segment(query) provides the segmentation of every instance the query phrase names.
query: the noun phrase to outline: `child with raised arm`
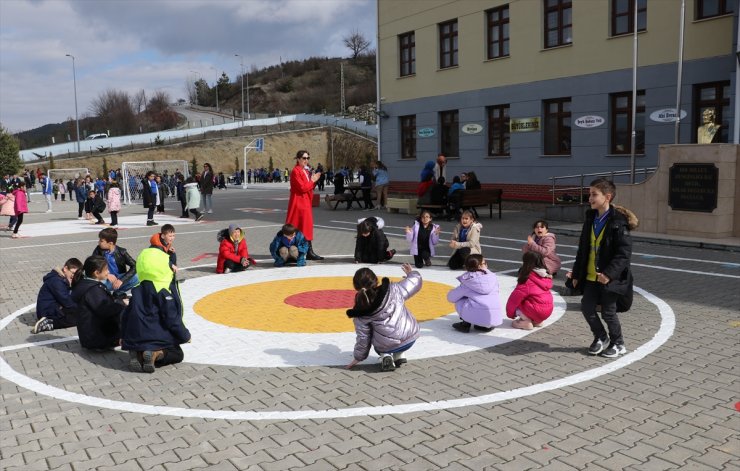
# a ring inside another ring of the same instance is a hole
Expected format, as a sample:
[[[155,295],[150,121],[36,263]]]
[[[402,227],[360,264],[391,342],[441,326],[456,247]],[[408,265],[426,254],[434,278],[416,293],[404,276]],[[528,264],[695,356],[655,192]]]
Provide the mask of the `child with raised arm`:
[[[421,334],[418,322],[405,306],[405,301],[416,294],[422,287],[422,276],[408,264],[402,264],[402,270],[407,276],[398,283],[392,283],[385,277],[379,284],[376,274],[368,268],[358,269],[353,278],[353,285],[356,291],[355,306],[347,311],[347,316],[353,320],[356,333],[356,341],[352,361],[345,368],[350,369],[367,358],[372,345],[380,357],[381,371],[391,371],[407,362],[403,354],[411,347]]]
[[[616,188],[613,182],[600,178],[591,182],[589,189],[589,202],[591,209],[587,211],[572,272],[566,274],[572,281],[574,287],[583,291],[581,310],[594,336],[594,340],[588,350],[588,354],[614,358],[626,353],[626,349],[617,312],[617,302],[620,297],[630,297],[632,290],[632,276],[630,265],[632,245],[630,231],[637,227],[638,220],[634,213],[624,207],[611,205],[616,193]],[[601,317],[608,328],[608,334],[597,312],[599,304],[601,308]]]
[[[496,275],[489,270],[483,256],[479,254],[474,254],[467,257],[465,266],[466,272],[457,278],[461,285],[449,292],[447,296],[448,301],[455,303],[456,309],[462,321],[453,324],[452,327],[461,332],[469,332],[472,325],[477,331],[489,332],[502,323],[502,311],[499,296],[499,287]]]
[[[541,254],[548,273],[554,277],[561,266],[561,260],[556,251],[556,239],[555,234],[549,232],[548,223],[543,220],[537,220],[533,226],[533,232],[527,237],[527,242],[522,249],[524,253],[532,251]]]
[[[475,221],[475,217],[471,211],[467,210],[462,213],[460,223],[456,225],[449,245],[454,251],[447,264],[450,269],[457,270],[463,268],[468,255],[475,254],[481,254],[480,238],[481,224]]]
[[[423,210],[418,218],[415,220],[413,228],[408,226],[405,229],[406,239],[409,244],[409,249],[410,253],[414,258],[414,264],[416,268],[421,268],[424,266],[431,266],[431,260],[435,253],[435,246],[439,242],[440,226],[432,223],[432,217],[431,212],[427,210]]]
[[[506,306],[507,317],[514,319],[512,327],[525,330],[531,330],[535,327],[539,327],[552,313],[554,306],[553,297],[550,291],[552,287],[552,277],[547,271],[541,255],[536,252],[524,252],[523,257],[523,263],[519,270],[516,287],[509,297]]]

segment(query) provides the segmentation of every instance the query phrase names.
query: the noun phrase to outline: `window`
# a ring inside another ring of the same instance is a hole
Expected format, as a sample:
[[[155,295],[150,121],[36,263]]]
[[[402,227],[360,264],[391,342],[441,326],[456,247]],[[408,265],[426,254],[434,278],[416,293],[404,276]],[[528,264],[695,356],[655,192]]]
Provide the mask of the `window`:
[[[452,111],[439,112],[441,135],[440,133],[441,143],[441,153],[448,157],[451,156],[459,156],[459,114],[457,110]]]
[[[545,48],[548,48],[570,44],[572,43],[572,5],[570,0],[545,0]]]
[[[702,115],[706,109],[713,108],[715,113],[715,118],[714,123],[722,125],[712,142],[717,143],[727,143],[729,134],[730,96],[730,81],[710,83],[695,85],[695,98],[694,123],[697,123],[693,127],[695,133],[697,128],[703,124]],[[695,134],[694,136],[694,142],[698,141]]]
[[[458,65],[458,28],[457,20],[453,20],[448,22],[439,24],[440,56],[440,68],[446,68],[456,66]]]
[[[610,152],[613,154],[631,154],[632,112],[632,92],[625,92],[611,95],[611,145]],[[645,91],[637,91],[637,101],[635,125],[636,136],[635,149],[637,154],[645,154]]]
[[[612,0],[611,19],[611,27],[612,35],[615,36],[626,34],[630,34],[634,32],[634,0]],[[647,18],[647,0],[638,0],[637,11],[638,14],[637,19],[638,26],[637,31],[645,31]]]
[[[400,58],[400,76],[415,75],[415,32],[410,32],[400,35],[399,34]]]
[[[487,11],[487,35],[488,39],[487,52],[487,58],[490,59],[501,57],[509,56],[509,9],[508,4],[504,6],[492,9]]]
[[[415,115],[409,115],[400,117],[401,129],[401,159],[416,159],[416,128]]]
[[[571,115],[570,108],[571,102],[570,98],[562,98],[560,99],[548,100],[544,102],[544,113],[545,117],[544,122],[544,154],[549,155],[569,155],[571,151]]]
[[[696,5],[696,20],[702,19],[734,13],[734,4],[736,0],[697,0]]]
[[[488,108],[488,156],[506,156],[510,155],[510,130],[509,105],[496,105]]]

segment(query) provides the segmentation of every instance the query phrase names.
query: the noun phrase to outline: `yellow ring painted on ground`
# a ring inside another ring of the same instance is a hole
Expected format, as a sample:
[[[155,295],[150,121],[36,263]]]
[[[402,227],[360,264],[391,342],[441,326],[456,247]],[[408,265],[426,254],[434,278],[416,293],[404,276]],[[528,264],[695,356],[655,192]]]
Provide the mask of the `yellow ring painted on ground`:
[[[284,300],[289,297],[300,293],[324,290],[352,290],[352,277],[323,277],[305,278],[257,283],[225,289],[208,295],[196,302],[193,308],[196,314],[212,322],[237,328],[260,331],[302,333],[325,333],[354,332],[353,322],[346,316],[346,309],[316,309],[300,308],[286,304]],[[424,281],[421,291],[406,302],[407,306],[413,315],[420,321],[435,319],[455,312],[455,307],[445,299],[451,287],[441,283]]]

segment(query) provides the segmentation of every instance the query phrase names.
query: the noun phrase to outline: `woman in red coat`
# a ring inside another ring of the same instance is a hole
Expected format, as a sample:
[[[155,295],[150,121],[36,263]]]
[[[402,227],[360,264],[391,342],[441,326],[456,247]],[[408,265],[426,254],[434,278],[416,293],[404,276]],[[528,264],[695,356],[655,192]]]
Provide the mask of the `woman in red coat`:
[[[313,216],[312,212],[313,188],[321,175],[320,171],[312,175],[308,163],[310,156],[307,150],[299,150],[296,155],[296,164],[290,175],[290,196],[286,219],[286,224],[291,224],[304,234],[309,246],[309,250],[306,256],[307,260],[323,260],[323,258],[315,253],[312,248],[313,232]]]

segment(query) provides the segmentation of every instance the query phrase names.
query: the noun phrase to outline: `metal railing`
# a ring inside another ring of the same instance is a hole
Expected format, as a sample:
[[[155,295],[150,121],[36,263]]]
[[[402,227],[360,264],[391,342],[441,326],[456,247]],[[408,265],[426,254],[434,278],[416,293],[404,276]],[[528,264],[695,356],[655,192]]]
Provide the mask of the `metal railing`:
[[[554,206],[558,202],[557,194],[562,193],[564,197],[569,192],[578,192],[577,200],[569,200],[568,202],[577,202],[581,205],[584,201],[584,191],[588,192],[588,186],[585,181],[586,177],[607,177],[616,184],[618,177],[626,177],[627,181],[624,183],[629,183],[631,172],[630,170],[616,170],[611,171],[562,176],[548,177],[552,182],[552,188],[549,190],[552,194],[552,203]],[[656,171],[657,167],[647,167],[635,170],[635,178],[641,174],[644,182],[650,175]],[[578,181],[579,186],[558,186],[558,181],[571,180]]]

